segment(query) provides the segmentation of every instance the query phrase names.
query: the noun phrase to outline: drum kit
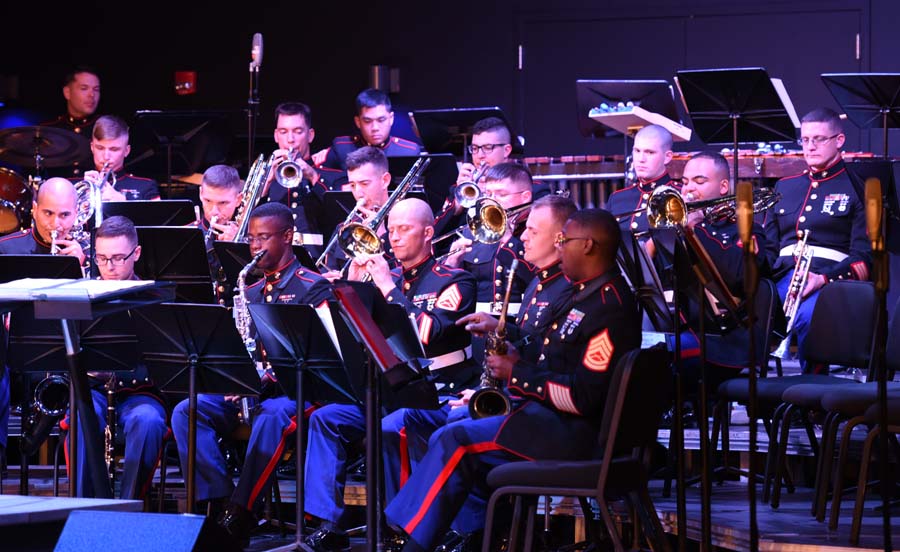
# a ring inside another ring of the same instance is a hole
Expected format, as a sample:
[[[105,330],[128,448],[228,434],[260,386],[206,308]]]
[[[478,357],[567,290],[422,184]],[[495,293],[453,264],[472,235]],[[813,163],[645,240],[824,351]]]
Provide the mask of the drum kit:
[[[89,156],[89,142],[85,137],[68,130],[44,126],[24,126],[0,130],[0,159],[4,164],[30,170],[31,174],[26,177],[19,172],[10,168],[0,167],[0,236],[31,224],[31,202],[41,181],[40,175],[43,169],[71,166]]]

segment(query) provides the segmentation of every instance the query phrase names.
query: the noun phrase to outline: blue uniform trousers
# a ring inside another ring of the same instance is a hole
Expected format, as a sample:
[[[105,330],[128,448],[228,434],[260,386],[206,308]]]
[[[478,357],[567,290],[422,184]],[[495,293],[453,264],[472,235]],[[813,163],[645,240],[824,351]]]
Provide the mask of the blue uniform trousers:
[[[471,504],[470,496],[481,500],[482,509],[472,516],[472,522],[480,521],[478,527],[469,527],[472,531],[483,526],[485,513],[483,505],[489,497],[491,490],[486,483],[487,474],[494,467],[511,461],[522,460],[519,456],[497,445],[493,440],[505,420],[506,416],[495,416],[476,420],[467,420],[449,424],[435,432],[431,440],[428,452],[413,472],[410,478],[394,499],[387,506],[385,512],[387,520],[391,525],[402,529],[423,549],[430,550],[437,546],[467,501]]]
[[[125,443],[125,456],[120,495],[122,499],[139,499],[144,497],[148,491],[155,471],[160,459],[162,443],[167,431],[165,406],[154,396],[139,394],[129,394],[116,396],[116,441]],[[105,392],[91,389],[94,410],[93,418],[90,413],[79,412],[79,428],[81,423],[96,423],[102,436],[106,428],[107,420],[106,414],[107,404]],[[78,496],[85,497],[95,496],[92,485],[85,469],[86,464],[85,441],[83,431],[79,430],[78,446],[77,487]]]
[[[798,358],[803,373],[810,373],[813,367],[809,366],[806,360],[806,353],[805,344],[814,307],[819,294],[819,289],[801,301],[797,309],[792,331],[795,336],[796,334],[798,349]],[[788,290],[793,273],[793,269],[777,282],[777,289],[779,295],[783,301]]]
[[[364,438],[366,430],[364,409],[355,405],[331,404],[314,411],[309,421],[309,433],[305,472],[305,511],[334,527],[340,527],[345,508],[343,497],[346,479],[346,472],[351,446]],[[398,481],[400,468],[399,451],[400,432],[402,428],[403,410],[397,410],[382,419],[382,441],[384,450],[396,451],[384,463],[385,480]]]
[[[235,430],[239,423],[239,404],[225,400],[224,396],[200,394],[198,398],[197,411],[197,449],[195,461],[196,496],[199,501],[231,496],[231,500],[251,511],[272,485],[274,472],[289,437],[297,427],[293,418],[296,413],[296,402],[284,396],[264,400],[253,415],[246,455],[238,484],[235,489],[218,443],[218,436],[226,436]],[[189,403],[186,399],[177,405],[173,414],[172,425],[183,470],[187,468]]]

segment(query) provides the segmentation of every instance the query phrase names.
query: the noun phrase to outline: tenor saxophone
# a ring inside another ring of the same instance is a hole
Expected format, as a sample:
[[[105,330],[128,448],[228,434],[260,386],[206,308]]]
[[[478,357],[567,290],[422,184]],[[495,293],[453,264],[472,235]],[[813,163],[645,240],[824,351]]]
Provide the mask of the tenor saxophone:
[[[498,324],[498,326],[486,336],[483,370],[479,387],[470,398],[468,406],[470,417],[476,419],[498,415],[507,415],[511,410],[509,398],[501,389],[503,382],[493,377],[487,364],[487,360],[490,355],[504,355],[509,350],[506,341],[506,317],[510,299],[511,289],[518,263],[518,259],[513,259],[507,274],[506,288]]]
[[[789,349],[792,331],[796,318],[796,314],[802,299],[802,294],[807,282],[813,253],[807,243],[810,230],[806,229],[803,233],[802,239],[797,242],[793,253],[796,260],[795,267],[783,304],[783,309],[787,324],[784,338],[774,354],[778,357],[784,359],[790,358]]]

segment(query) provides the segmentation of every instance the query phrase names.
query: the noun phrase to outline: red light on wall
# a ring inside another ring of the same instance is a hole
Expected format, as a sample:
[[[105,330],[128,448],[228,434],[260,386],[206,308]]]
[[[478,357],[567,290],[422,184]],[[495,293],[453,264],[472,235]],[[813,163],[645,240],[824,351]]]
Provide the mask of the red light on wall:
[[[196,93],[197,81],[197,73],[194,71],[175,71],[174,75],[175,87],[175,93],[178,95],[188,95]]]

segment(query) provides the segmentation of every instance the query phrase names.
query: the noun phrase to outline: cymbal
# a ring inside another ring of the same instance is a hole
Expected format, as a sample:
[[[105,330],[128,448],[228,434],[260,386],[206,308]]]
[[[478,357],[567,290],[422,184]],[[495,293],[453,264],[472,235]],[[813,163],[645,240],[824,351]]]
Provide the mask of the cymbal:
[[[28,167],[35,167],[35,154],[39,153],[41,157],[41,165],[48,168],[68,166],[89,156],[90,152],[89,141],[85,137],[68,130],[45,126],[25,126],[0,130],[0,160],[16,165]]]

